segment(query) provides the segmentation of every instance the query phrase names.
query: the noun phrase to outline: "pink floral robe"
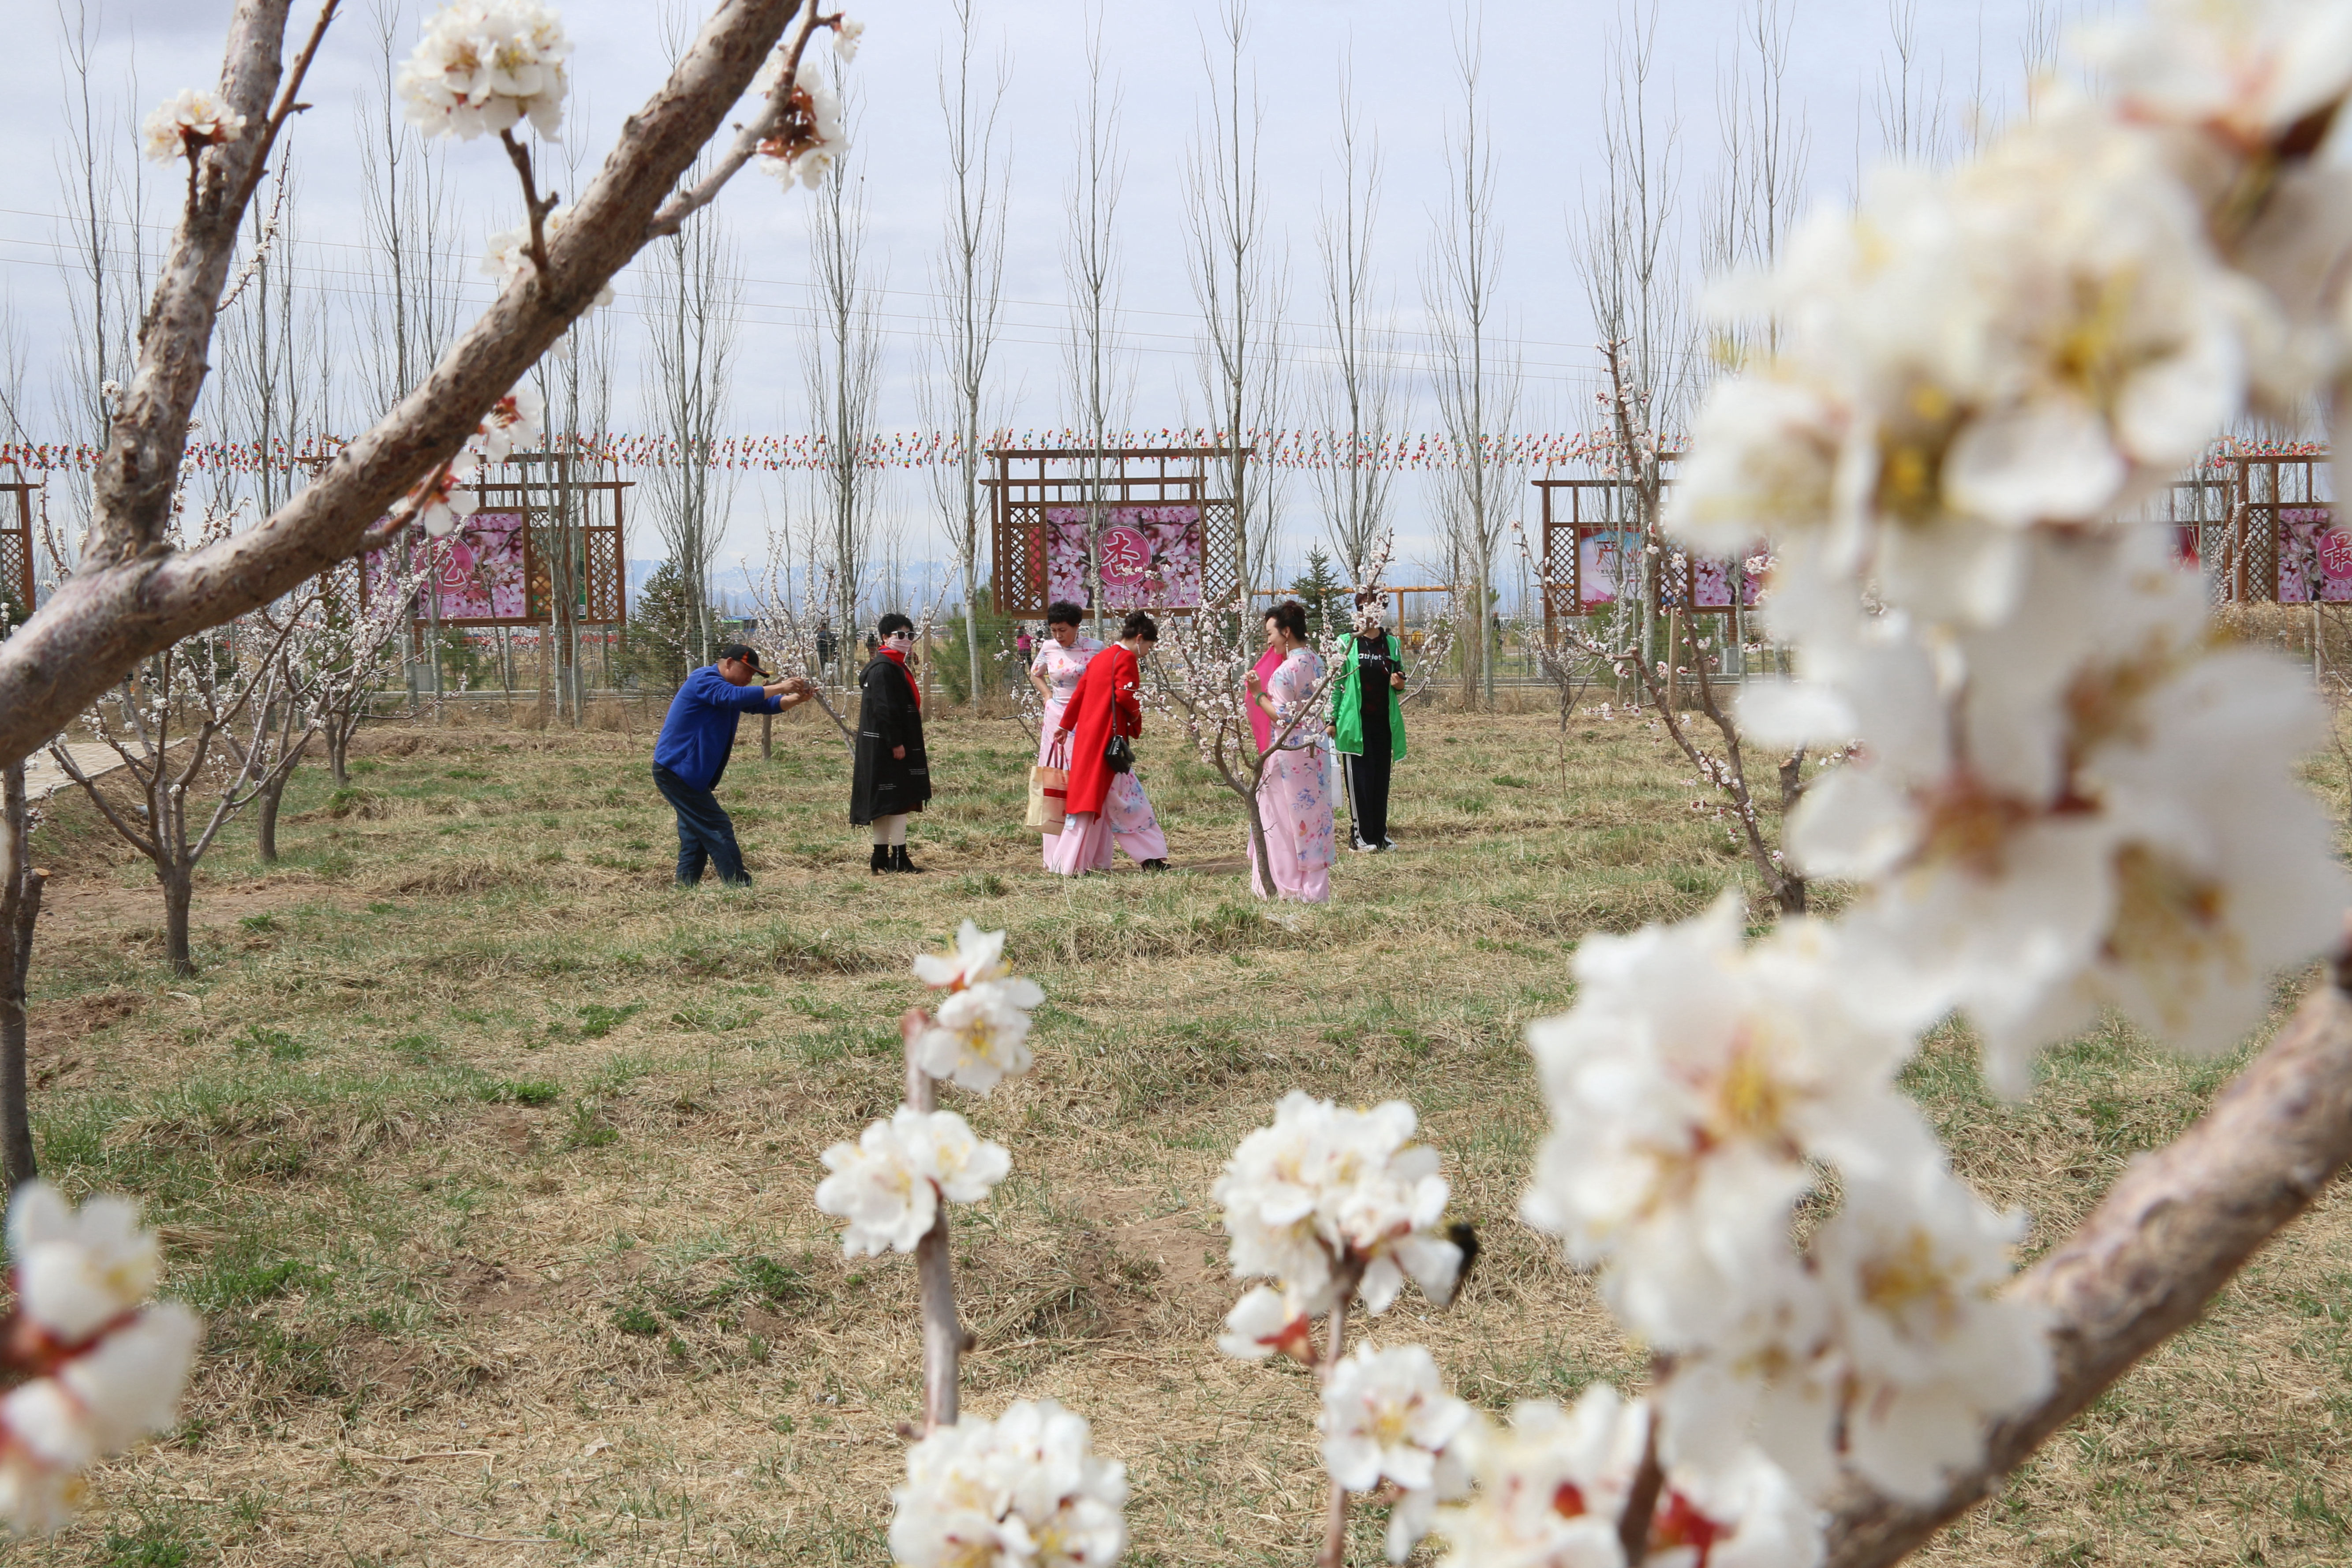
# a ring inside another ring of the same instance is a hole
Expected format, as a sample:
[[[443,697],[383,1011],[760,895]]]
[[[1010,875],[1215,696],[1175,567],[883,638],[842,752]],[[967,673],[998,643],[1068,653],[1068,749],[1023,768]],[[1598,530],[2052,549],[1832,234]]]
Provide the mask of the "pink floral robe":
[[[1286,748],[1269,758],[1257,792],[1269,866],[1278,897],[1314,904],[1329,900],[1329,869],[1335,859],[1334,817],[1326,769],[1329,740],[1317,703],[1311,700],[1324,672],[1320,658],[1310,647],[1293,649],[1266,684],[1279,714],[1277,728],[1297,717],[1285,742]],[[1253,891],[1265,897],[1253,852],[1251,860]]]
[[[1113,843],[1139,862],[1167,858],[1167,842],[1139,778],[1133,772],[1115,776],[1108,787],[1102,813],[1074,813],[1062,834],[1045,837],[1045,868],[1065,875],[1079,875],[1089,871],[1107,872],[1114,868]]]

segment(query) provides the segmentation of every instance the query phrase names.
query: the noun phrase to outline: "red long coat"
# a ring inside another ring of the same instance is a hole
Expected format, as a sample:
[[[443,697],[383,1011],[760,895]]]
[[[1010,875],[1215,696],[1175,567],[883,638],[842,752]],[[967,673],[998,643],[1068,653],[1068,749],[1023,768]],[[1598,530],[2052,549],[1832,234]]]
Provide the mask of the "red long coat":
[[[1104,767],[1103,753],[1112,732],[1136,738],[1141,734],[1141,711],[1136,693],[1139,671],[1135,656],[1124,647],[1114,643],[1094,656],[1085,668],[1066,706],[1060,724],[1069,738],[1066,812],[1099,812],[1113,775]]]

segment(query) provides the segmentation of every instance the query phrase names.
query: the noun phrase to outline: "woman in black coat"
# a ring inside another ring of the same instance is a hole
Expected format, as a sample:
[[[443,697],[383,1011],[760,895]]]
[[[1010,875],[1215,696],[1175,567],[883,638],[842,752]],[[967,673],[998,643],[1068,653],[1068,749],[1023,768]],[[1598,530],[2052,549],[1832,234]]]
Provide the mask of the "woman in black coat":
[[[877,626],[879,651],[860,674],[861,701],[850,815],[853,825],[871,824],[873,829],[872,872],[919,872],[905,848],[908,815],[919,811],[931,794],[918,689],[906,663],[914,638],[911,620],[896,612],[882,616]]]

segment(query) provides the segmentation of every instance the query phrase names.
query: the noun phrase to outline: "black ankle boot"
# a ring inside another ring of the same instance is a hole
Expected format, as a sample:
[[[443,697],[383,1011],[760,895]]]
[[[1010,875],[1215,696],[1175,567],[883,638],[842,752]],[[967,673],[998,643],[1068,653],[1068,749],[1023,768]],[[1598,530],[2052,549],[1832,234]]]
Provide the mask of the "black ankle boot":
[[[921,874],[924,869],[912,863],[904,843],[892,847],[889,869],[896,872]]]
[[[872,874],[881,874],[894,869],[891,861],[891,852],[887,846],[877,845],[872,847],[872,856],[870,868]]]

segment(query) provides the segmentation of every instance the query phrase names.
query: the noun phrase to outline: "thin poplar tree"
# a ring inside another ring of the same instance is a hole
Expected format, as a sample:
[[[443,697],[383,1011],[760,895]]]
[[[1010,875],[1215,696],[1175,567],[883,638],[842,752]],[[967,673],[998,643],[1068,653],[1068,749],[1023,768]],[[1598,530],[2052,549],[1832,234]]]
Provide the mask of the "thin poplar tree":
[[[918,384],[931,426],[952,434],[950,460],[933,464],[930,473],[961,579],[970,700],[977,708],[982,689],[977,604],[982,523],[988,506],[982,479],[992,416],[1002,403],[990,380],[989,365],[1000,331],[1010,162],[996,144],[997,119],[1010,86],[1009,63],[1000,51],[988,86],[975,81],[975,8],[972,0],[952,0],[957,26],[952,72],[943,58],[938,74],[949,171],[943,235],[933,269],[937,306],[930,342],[936,374]]]

